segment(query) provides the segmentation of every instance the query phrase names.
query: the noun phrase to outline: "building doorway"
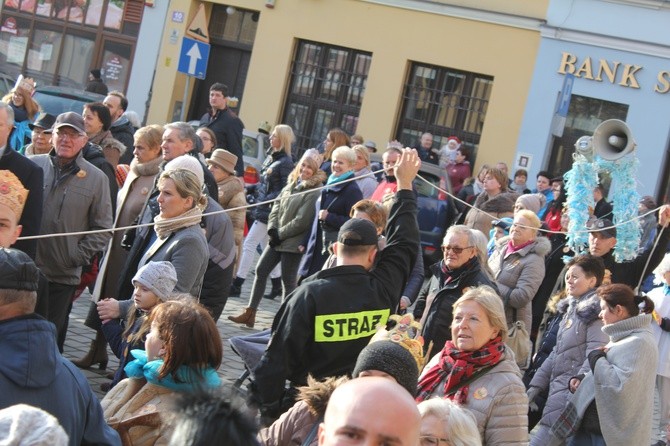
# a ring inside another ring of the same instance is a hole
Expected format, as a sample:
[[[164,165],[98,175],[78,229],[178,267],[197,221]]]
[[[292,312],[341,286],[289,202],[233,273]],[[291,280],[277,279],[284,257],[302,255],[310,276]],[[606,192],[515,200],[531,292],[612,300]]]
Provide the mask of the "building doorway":
[[[239,102],[233,111],[238,112],[243,103],[243,94],[259,17],[259,12],[238,9],[221,5],[213,5],[209,26],[209,32],[211,44],[210,56],[205,80],[196,80],[187,116],[189,120],[199,120],[202,115],[207,112],[208,106],[209,87],[216,82],[227,84],[229,96],[238,98]]]

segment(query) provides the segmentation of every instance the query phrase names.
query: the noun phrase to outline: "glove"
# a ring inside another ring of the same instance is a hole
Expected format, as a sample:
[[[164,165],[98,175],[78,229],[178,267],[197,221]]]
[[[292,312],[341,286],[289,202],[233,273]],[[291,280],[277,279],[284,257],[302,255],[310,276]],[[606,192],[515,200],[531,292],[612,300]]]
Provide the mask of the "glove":
[[[664,331],[670,331],[670,318],[665,317],[667,318],[661,318],[660,328]]]
[[[535,412],[539,411],[539,408],[536,402],[534,402],[535,398],[540,394],[540,388],[531,386],[527,391],[527,395],[529,404],[529,408],[530,410]]]
[[[278,231],[277,228],[272,228],[268,229],[269,242],[268,242],[271,247],[275,247],[279,245],[280,245],[281,241],[279,237]]]
[[[601,358],[606,357],[606,352],[602,349],[593,349],[587,356],[588,361],[592,372],[594,371],[597,361]]]

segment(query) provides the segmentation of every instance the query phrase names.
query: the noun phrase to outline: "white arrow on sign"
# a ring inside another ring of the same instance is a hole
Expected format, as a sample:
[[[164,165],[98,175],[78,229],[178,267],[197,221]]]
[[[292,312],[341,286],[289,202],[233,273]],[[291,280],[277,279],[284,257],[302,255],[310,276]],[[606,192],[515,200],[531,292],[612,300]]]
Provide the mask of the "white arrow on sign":
[[[190,58],[188,72],[190,74],[195,74],[196,67],[197,63],[202,57],[202,56],[197,43],[194,43],[193,47],[185,54]]]

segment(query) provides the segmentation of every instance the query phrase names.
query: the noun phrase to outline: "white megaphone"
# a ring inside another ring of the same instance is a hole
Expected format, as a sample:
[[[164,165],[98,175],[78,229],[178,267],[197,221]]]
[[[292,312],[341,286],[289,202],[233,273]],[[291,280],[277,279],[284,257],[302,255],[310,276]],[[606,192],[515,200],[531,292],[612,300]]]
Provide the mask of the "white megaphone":
[[[603,122],[595,129],[592,139],[592,144],[594,152],[602,158],[606,160],[613,161],[617,160],[629,154],[635,149],[636,145],[630,129],[625,122],[617,119],[611,119]]]

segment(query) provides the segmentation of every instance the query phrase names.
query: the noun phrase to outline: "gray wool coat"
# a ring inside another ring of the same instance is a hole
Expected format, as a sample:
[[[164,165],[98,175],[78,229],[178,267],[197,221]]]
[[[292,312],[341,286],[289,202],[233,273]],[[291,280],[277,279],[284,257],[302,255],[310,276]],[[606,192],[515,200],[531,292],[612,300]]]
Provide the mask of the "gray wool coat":
[[[505,305],[505,309],[508,326],[512,325],[517,319],[524,322],[529,333],[532,322],[532,300],[544,278],[545,272],[545,266],[544,257],[551,251],[551,243],[546,237],[538,236],[535,241],[516,252],[505,255],[510,236],[499,239],[494,250],[489,259],[488,264],[494,274],[495,281],[498,287],[499,293]],[[514,310],[516,310],[516,318],[513,317]]]
[[[600,310],[599,299],[594,290],[578,298],[570,297],[559,302],[559,311],[566,311],[559,325],[556,344],[552,352],[536,373],[529,386],[544,389],[549,389],[549,395],[540,421],[538,430],[531,440],[531,445],[543,446],[549,443],[549,429],[558,418],[571,394],[568,389],[569,380],[573,377],[590,371],[587,359],[588,353],[597,348],[604,346],[609,340],[608,336],[601,330],[603,325],[598,316]]]

